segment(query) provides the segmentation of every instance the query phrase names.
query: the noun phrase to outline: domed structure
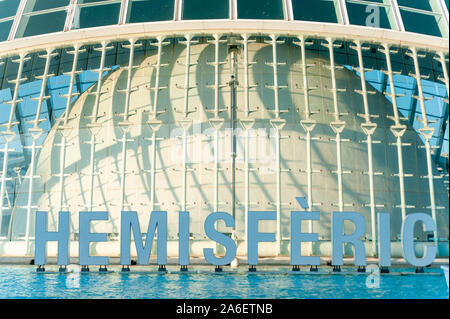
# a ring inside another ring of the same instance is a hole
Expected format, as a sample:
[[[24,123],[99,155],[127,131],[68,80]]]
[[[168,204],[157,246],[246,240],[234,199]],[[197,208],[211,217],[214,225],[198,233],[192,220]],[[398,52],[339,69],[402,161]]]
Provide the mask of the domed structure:
[[[215,101],[214,43],[189,46],[191,62],[187,62],[187,47],[180,44],[165,47],[160,54],[165,68],[159,68],[157,52],[136,58],[132,69],[119,68],[103,79],[101,97],[97,99],[98,85],[92,86],[72,104],[66,125],[62,119],[54,125],[42,146],[35,172],[40,178],[34,187],[37,210],[50,211],[49,229],[57,229],[57,213],[62,207],[71,212],[73,233],[78,233],[78,211],[109,211],[109,220],[98,224],[94,231],[109,233],[111,240],[118,239],[120,228],[120,211],[137,210],[144,232],[152,209],[168,211],[169,240],[178,241],[178,211],[190,210],[193,241],[209,241],[204,234],[203,223],[207,215],[216,210],[231,213],[234,182],[235,186],[235,235],[238,242],[245,242],[245,210],[279,210],[282,252],[286,253],[290,228],[290,211],[299,209],[295,196],[308,196],[306,120],[311,119],[317,124],[311,129],[312,189],[312,205],[323,214],[313,227],[323,241],[331,241],[331,212],[340,210],[361,212],[370,223],[368,162],[366,136],[362,128],[364,109],[361,96],[353,90],[361,87],[361,79],[353,72],[345,68],[335,70],[335,84],[330,77],[329,61],[319,57],[317,52],[307,52],[308,87],[317,87],[309,96],[310,114],[305,114],[302,84],[301,46],[277,45],[277,58],[287,63],[277,68],[278,93],[273,91],[272,44],[254,43],[248,45],[249,59],[256,62],[248,70],[248,81],[256,86],[250,94],[252,104],[250,113],[245,110],[245,91],[239,84],[236,91],[236,126],[236,169],[234,181],[232,175],[230,108],[225,106],[231,95],[230,86],[220,87],[230,81],[230,61],[220,66],[217,76],[220,88]],[[374,200],[378,207],[395,207],[400,201],[395,161],[397,157],[394,136],[390,130],[393,105],[378,93],[369,98],[369,105],[377,106],[369,110],[376,128],[372,138],[380,144],[373,144]],[[406,171],[412,171],[420,163],[426,163],[426,155],[419,134],[411,127],[407,127],[402,142],[412,144],[403,150]],[[416,175],[405,180],[406,202],[418,208],[429,204],[429,195],[422,192],[429,181]],[[18,191],[12,226],[13,236],[25,232],[27,206],[29,182],[25,180]],[[400,209],[392,209],[392,239],[400,235],[402,217]],[[240,84],[247,81],[241,52],[236,55],[237,80]],[[436,183],[437,206],[447,205],[447,197],[442,184]],[[446,215],[437,214],[440,236],[448,236]],[[334,114],[333,87],[345,89],[337,98],[338,115]],[[261,226],[262,231],[277,233],[277,224],[268,222]],[[188,83],[183,72],[187,63],[191,63]],[[61,163],[61,146],[65,138],[65,162]],[[281,181],[281,191],[277,197],[277,179]],[[336,167],[336,157],[341,159],[341,168]],[[226,52],[226,45],[220,45],[220,53]],[[421,240],[426,240],[422,232],[417,232]],[[176,256],[178,249],[173,250],[168,252]],[[61,169],[67,177],[60,179]],[[214,105],[221,111],[214,114]],[[245,196],[248,182],[249,198]],[[160,79],[155,83],[157,71]],[[120,247],[116,242],[117,255]]]
[[[304,254],[330,256],[331,216],[332,211],[354,211],[363,214],[367,223],[365,241],[367,256],[377,256],[376,212],[387,211],[391,216],[392,255],[400,257],[401,224],[408,214],[419,212],[429,213],[437,225],[437,231],[430,234],[417,225],[415,231],[417,251],[435,241],[442,256],[448,256],[448,25],[448,9],[443,1],[415,2],[317,1],[312,4],[297,0],[264,1],[234,0],[209,3],[195,0],[157,1],[76,1],[48,2],[7,0],[0,3],[0,102],[2,165],[0,184],[0,256],[34,254],[34,222],[36,210],[49,211],[49,230],[56,230],[59,210],[71,212],[71,247],[76,248],[78,240],[78,214],[82,211],[108,211],[109,221],[95,222],[92,231],[108,233],[108,242],[93,244],[92,253],[115,256],[120,253],[120,211],[137,211],[143,232],[147,229],[150,212],[160,210],[168,212],[168,255],[178,256],[178,211],[191,212],[191,256],[203,256],[204,247],[222,248],[204,235],[203,223],[207,215],[218,210],[232,214],[237,223],[233,229],[218,225],[220,231],[228,234],[238,243],[238,256],[246,256],[247,215],[250,210],[269,210],[277,212],[277,221],[260,223],[260,231],[276,233],[276,243],[262,243],[260,254],[271,257],[289,255],[290,212],[302,209],[295,197],[305,197],[308,211],[320,211],[320,221],[305,222],[301,229],[319,233],[319,241]],[[52,244],[47,252],[54,255],[56,247]]]

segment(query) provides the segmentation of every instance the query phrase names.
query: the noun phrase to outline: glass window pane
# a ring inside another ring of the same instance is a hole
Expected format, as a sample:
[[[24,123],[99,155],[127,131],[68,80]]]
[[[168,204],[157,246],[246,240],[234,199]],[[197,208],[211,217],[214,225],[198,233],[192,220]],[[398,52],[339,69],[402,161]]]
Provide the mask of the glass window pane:
[[[389,8],[373,5],[359,4],[346,2],[347,10],[350,24],[380,28],[384,28],[388,29],[395,28],[395,24],[391,25],[390,21],[389,16],[391,9]]]
[[[6,41],[9,35],[11,26],[12,26],[13,20],[11,20],[1,23],[0,24],[0,41]]]
[[[442,36],[438,25],[435,16],[431,15],[422,14],[401,9],[400,10],[403,21],[404,26],[406,31],[420,33],[435,36]]]
[[[292,0],[292,4],[294,17],[295,20],[314,21],[323,22],[333,22],[337,23],[339,21],[335,4],[334,0],[320,0],[316,1],[313,5],[309,2],[302,0]]]
[[[435,0],[397,0],[399,6],[404,6],[406,7],[419,9],[423,10],[432,11],[432,8],[430,2]]]
[[[256,1],[252,0],[237,0],[237,14],[239,19],[284,19],[283,4],[282,0],[260,0]]]
[[[41,14],[30,16],[23,16],[20,23],[19,27],[17,31],[16,38],[24,37],[54,32],[63,31],[65,23],[66,17],[66,11],[65,10],[45,14]]]
[[[183,8],[182,19],[186,20],[199,19],[225,19],[229,18],[229,0],[207,0],[209,1],[201,0],[183,0]]]
[[[119,16],[121,3],[115,3],[111,4],[79,8],[75,14],[72,29],[85,28],[117,24]]]
[[[20,0],[2,0],[4,1],[0,1],[0,19],[7,17],[10,17],[15,15],[17,11],[18,6],[20,2]]]
[[[133,0],[130,4],[128,12],[128,18],[126,22],[133,23],[156,21],[172,20],[174,12],[174,1],[158,0]]]
[[[24,13],[35,12],[43,10],[51,9],[61,7],[67,6],[70,2],[70,0],[28,0],[25,7]]]

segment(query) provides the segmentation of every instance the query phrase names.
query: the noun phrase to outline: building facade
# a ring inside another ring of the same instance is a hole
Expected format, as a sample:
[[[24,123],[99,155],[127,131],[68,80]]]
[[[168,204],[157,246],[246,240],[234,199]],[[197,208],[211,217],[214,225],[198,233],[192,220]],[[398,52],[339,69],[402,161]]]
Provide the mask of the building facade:
[[[222,254],[221,247],[204,235],[203,224],[208,213],[220,211],[234,215],[235,228],[217,227],[237,241],[239,256],[246,256],[247,224],[249,210],[276,211],[277,220],[261,224],[260,230],[275,233],[276,242],[261,244],[260,256],[289,256],[290,212],[295,210],[320,211],[320,221],[305,222],[301,229],[319,233],[319,242],[305,246],[306,254],[329,256],[331,252],[331,212],[355,211],[364,215],[367,223],[365,241],[367,256],[377,256],[376,212],[385,211],[391,214],[392,255],[401,257],[401,225],[407,215],[416,212],[429,213],[437,225],[437,232],[427,233],[417,224],[415,231],[418,254],[429,244],[438,244],[440,256],[448,256],[448,0],[312,0],[219,0],[206,2],[197,0],[60,0],[0,0],[0,117],[1,157],[0,256],[32,256],[34,252],[34,217],[37,210],[49,211],[48,230],[56,230],[58,211],[70,211],[72,256],[77,256],[78,218],[79,211],[108,211],[109,220],[94,223],[91,231],[108,233],[108,242],[95,244],[91,253],[115,256],[120,253],[120,211],[137,211],[144,233],[152,210],[168,212],[168,255],[178,255],[178,211],[190,211],[191,255],[200,257],[207,246]],[[309,206],[301,208],[295,197],[304,197]],[[49,255],[55,254],[55,245],[49,245]],[[344,228],[350,234],[353,228],[351,223]],[[352,255],[351,247],[345,247],[345,254]]]

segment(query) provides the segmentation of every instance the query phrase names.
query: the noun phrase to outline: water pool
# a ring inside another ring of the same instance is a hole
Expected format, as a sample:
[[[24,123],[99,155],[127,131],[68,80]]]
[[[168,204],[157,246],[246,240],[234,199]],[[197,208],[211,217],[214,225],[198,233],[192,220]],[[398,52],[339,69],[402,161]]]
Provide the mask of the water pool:
[[[179,273],[177,268],[169,266],[166,275],[147,271],[156,269],[152,267],[133,266],[130,273],[121,273],[119,266],[110,266],[107,273],[99,273],[96,267],[86,274],[75,272],[67,274],[58,274],[56,266],[48,266],[45,273],[37,274],[35,266],[0,265],[0,299],[19,298],[35,298],[52,299],[56,298],[79,299],[92,298],[123,299],[215,299],[241,298],[252,299],[257,298],[292,299],[355,299],[370,299],[374,298],[389,299],[449,299],[449,293],[442,270],[437,268],[426,268],[424,274],[415,274],[413,269],[392,268],[390,274],[382,274],[378,277],[374,274],[356,274],[353,269],[343,268],[342,274],[334,274],[326,270],[318,274],[312,274],[304,268],[298,273],[292,273],[288,267],[258,267],[257,273],[247,273],[246,268],[241,267],[233,272],[215,273],[211,267],[192,266],[189,273]]]

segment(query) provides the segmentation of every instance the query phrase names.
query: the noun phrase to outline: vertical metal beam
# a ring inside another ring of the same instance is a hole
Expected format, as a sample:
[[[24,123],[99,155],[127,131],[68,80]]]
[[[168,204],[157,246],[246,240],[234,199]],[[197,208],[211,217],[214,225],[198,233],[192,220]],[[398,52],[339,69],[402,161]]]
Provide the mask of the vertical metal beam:
[[[361,83],[361,91],[354,90],[363,96],[364,115],[360,115],[364,118],[365,122],[360,125],[367,138],[366,140],[368,152],[368,171],[367,173],[369,177],[369,189],[371,221],[372,252],[375,257],[377,254],[377,243],[376,220],[376,207],[374,193],[374,177],[375,173],[373,167],[373,142],[372,137],[377,127],[377,124],[372,122],[370,112],[368,100],[368,94],[373,94],[376,92],[369,92],[367,89],[365,74],[366,70],[364,66],[362,51],[362,46],[360,40],[355,40],[356,47],[351,47],[356,50],[358,55],[359,68]]]
[[[48,120],[51,128],[55,124],[55,120],[53,116],[53,104],[51,98],[46,100],[46,108],[48,115]],[[51,96],[51,95],[47,85],[45,89],[45,96]]]
[[[438,60],[441,64],[443,72],[444,78],[439,78],[439,80],[441,80],[445,84],[447,92],[447,98],[450,98],[449,87],[449,79],[448,70],[446,62],[446,60],[444,52],[440,51],[439,53],[438,51],[438,58],[435,60]]]
[[[237,158],[236,149],[236,118],[237,112],[236,99],[237,77],[237,69],[236,65],[237,55],[237,51],[236,47],[229,45],[230,61],[230,79],[229,83],[230,89],[230,124],[231,132],[230,130],[231,146],[231,162],[232,164],[231,169],[232,203],[232,216],[236,221],[236,156]],[[234,241],[236,238],[236,223],[233,228],[231,237]]]
[[[408,122],[409,122],[410,125],[413,126],[415,120],[417,107],[418,100],[413,98],[412,101],[411,109]],[[419,94],[418,91],[417,80],[415,83],[413,96],[417,96]]]
[[[219,138],[220,130],[216,128],[214,136],[214,188],[215,189],[214,196],[214,211],[217,212],[219,211]]]
[[[70,31],[72,29],[72,25],[74,18],[75,13],[77,9],[77,4],[78,0],[70,0],[69,6],[68,6],[67,10],[67,14],[65,23],[64,28],[64,32]]]
[[[281,110],[279,103],[279,90],[287,88],[287,85],[279,85],[278,80],[278,66],[287,64],[284,62],[278,62],[277,53],[277,44],[281,44],[285,41],[277,41],[278,35],[274,34],[270,34],[271,40],[265,43],[270,43],[272,47],[272,51],[273,61],[271,62],[264,62],[268,65],[272,66],[273,74],[273,80],[274,84],[265,86],[274,91],[274,93],[275,115],[277,119],[280,118],[280,113],[286,113],[288,110]]]
[[[250,36],[246,33],[245,33],[240,36],[244,39],[240,41],[239,42],[244,45],[243,46],[243,58],[244,60],[242,64],[243,64],[244,68],[244,85],[242,86],[244,89],[244,118],[249,118],[249,116],[252,111],[250,110],[249,99],[249,90],[257,86],[255,85],[250,85],[249,82],[249,67],[252,65],[256,64],[256,62],[249,62],[248,57],[248,47],[249,43],[252,43],[256,41],[254,40],[249,40]]]
[[[22,122],[23,118],[19,107],[15,107],[15,117],[17,120],[17,127],[19,134],[19,139],[21,143],[24,160],[27,165],[30,161],[29,154],[25,151],[24,146],[26,146],[25,132],[24,125]],[[13,93],[11,93],[11,96],[13,96]]]
[[[182,142],[183,147],[182,152],[182,171],[183,175],[182,182],[182,211],[186,211],[187,205],[187,129],[183,129]]]
[[[131,93],[137,90],[133,89],[131,85],[132,79],[133,70],[138,67],[133,65],[134,63],[134,56],[135,48],[140,46],[142,44],[136,44],[136,39],[134,38],[129,39],[130,45],[121,45],[125,48],[127,48],[130,50],[129,57],[129,62],[127,67],[123,68],[127,70],[127,84],[126,88],[122,90],[118,89],[118,91],[126,94],[125,98],[124,113],[118,115],[123,117],[121,124],[125,125],[129,123],[127,118],[136,112],[129,112]]]
[[[21,83],[27,80],[26,78],[22,78],[22,74],[25,61],[29,60],[31,57],[26,57],[27,53],[25,52],[21,52],[18,60],[11,60],[15,63],[19,63],[16,79],[14,80],[10,80],[9,83],[14,83],[15,85],[12,100],[4,103],[11,105],[10,116],[9,114],[8,123],[1,125],[7,128],[6,130],[1,132],[5,140],[5,146],[3,150],[4,154],[3,159],[3,166],[1,179],[0,194],[0,226],[1,228],[3,215],[4,205],[3,207],[5,193],[7,192],[6,187],[7,176],[8,166],[8,153],[14,149],[9,149],[9,145],[17,134],[10,129],[21,122],[19,118],[17,122],[13,122],[14,117],[18,103],[22,102],[24,99],[18,99],[18,94],[19,88]]]
[[[31,147],[26,147],[31,149],[31,160],[29,168],[29,175],[24,177],[29,179],[28,192],[27,206],[23,207],[27,209],[26,216],[26,226],[25,241],[25,245],[26,249],[25,254],[28,255],[30,250],[29,244],[30,234],[30,222],[31,218],[32,210],[37,208],[37,206],[32,205],[33,197],[34,179],[41,177],[35,174],[35,165],[36,153],[37,149],[42,147],[36,145],[37,139],[41,136],[42,132],[37,132],[32,135],[33,141]]]
[[[304,99],[305,109],[305,119],[301,120],[300,123],[307,134],[305,138],[306,142],[306,156],[307,166],[306,170],[307,178],[307,189],[308,211],[312,211],[312,206],[314,205],[312,197],[312,178],[313,170],[312,165],[311,142],[313,138],[311,134],[316,125],[317,121],[311,118],[311,116],[313,113],[310,108],[309,101],[309,91],[313,89],[309,87],[308,82],[307,71],[308,67],[316,66],[313,64],[307,64],[306,51],[306,38],[303,36],[299,36],[299,41],[301,49],[302,61],[301,68],[302,66],[303,88]],[[308,223],[309,232],[312,233],[314,225],[312,219]],[[310,248],[310,254],[312,254],[312,242]]]
[[[67,146],[65,132],[62,128],[60,132],[61,136],[61,143],[54,145],[60,147],[60,158],[59,173],[54,175],[58,177],[59,177],[59,181],[58,208],[58,212],[62,211],[66,207],[63,202],[64,200],[64,178],[69,175],[71,174],[65,174],[64,170],[65,170],[66,147]],[[75,230],[71,219],[71,225],[72,231]],[[60,129],[59,126],[58,129]],[[72,213],[71,216],[72,218]]]
[[[71,106],[72,98],[79,95],[81,91],[81,87],[78,87],[77,75],[83,71],[77,71],[78,59],[78,55],[86,51],[85,49],[79,49],[82,45],[79,43],[75,43],[72,50],[67,52],[68,54],[73,55],[73,60],[71,72],[63,73],[66,75],[70,76],[69,86],[69,90],[67,95],[61,95],[66,98],[66,106],[65,111],[63,117],[63,125],[66,126],[69,118],[70,106]],[[78,88],[77,87],[78,93],[73,93],[74,84],[76,84]]]
[[[277,216],[276,223],[276,237],[277,251],[277,255],[279,255],[281,251],[281,246],[282,234],[281,230],[282,218],[282,206],[285,206],[282,202],[282,194],[281,175],[282,171],[281,164],[281,155],[280,144],[282,137],[280,133],[287,121],[283,119],[270,119],[271,124],[275,131],[275,155],[276,189],[276,197],[277,199],[275,203]]]
[[[156,134],[157,130],[153,128],[152,141],[152,159],[151,180],[151,211],[154,211],[155,204],[156,184],[156,174],[157,170],[156,165],[156,146],[157,148],[156,140],[157,142]]]
[[[106,51],[112,49],[112,47],[108,47],[108,41],[101,41],[101,48],[92,48],[97,51],[101,51],[101,56],[99,69],[93,71],[98,73],[97,88],[93,94],[95,97],[94,107],[91,115],[85,115],[85,117],[91,119],[91,123],[88,123],[87,126],[91,132],[91,140],[84,143],[90,144],[91,151],[90,154],[90,171],[88,175],[90,180],[89,185],[90,185],[89,192],[89,199],[87,207],[88,211],[92,211],[94,205],[93,201],[94,183],[94,176],[98,175],[98,173],[95,173],[95,145],[100,143],[96,141],[96,135],[99,131],[99,127],[101,124],[97,123],[97,119],[102,116],[98,116],[98,111],[100,103],[100,98],[103,93],[102,89],[103,79],[103,73],[110,70],[110,68],[104,68],[105,62]]]
[[[19,4],[17,12],[15,16],[14,21],[11,27],[10,34],[9,32],[8,40],[13,40],[15,37],[19,24],[22,19],[23,14],[27,1],[28,0],[21,0]]]
[[[53,54],[54,48],[48,48],[45,55],[38,57],[46,59],[44,70],[44,74],[40,76],[36,76],[36,78],[42,80],[41,88],[39,97],[35,98],[31,97],[31,99],[37,101],[38,103],[35,118],[33,121],[26,121],[34,126],[29,131],[33,131],[42,130],[38,127],[40,123],[45,121],[45,119],[40,119],[40,116],[42,108],[42,102],[49,100],[52,96],[46,95],[47,89],[47,82],[48,78],[52,77],[54,75],[48,73],[49,71],[51,58],[58,55],[57,51]]]
[[[219,108],[219,90],[227,86],[228,85],[219,85],[219,78],[220,74],[219,69],[220,65],[227,63],[226,61],[220,61],[219,52],[220,47],[220,43],[228,42],[227,39],[221,40],[222,34],[213,34],[214,40],[211,42],[214,43],[215,49],[215,62],[206,62],[214,66],[214,85],[208,85],[206,86],[214,89],[214,119],[219,119],[219,113],[225,110]],[[212,41],[207,41],[210,42]]]
[[[241,124],[245,130],[245,142],[244,177],[245,198],[244,201],[244,246],[248,248],[248,216],[250,205],[250,171],[255,170],[250,167],[250,162],[249,160],[250,154],[249,150],[250,146],[250,131],[256,121],[249,117],[251,112],[249,104],[249,90],[257,86],[249,84],[249,67],[257,62],[249,62],[248,57],[248,44],[255,41],[249,40],[249,35],[245,33],[241,35],[243,40],[239,42],[243,45],[243,51],[244,81],[244,117],[240,120]]]
[[[343,188],[342,176],[344,172],[342,168],[341,135],[345,127],[346,123],[340,119],[341,112],[339,112],[338,103],[337,93],[346,90],[344,89],[338,89],[336,83],[336,78],[335,69],[341,69],[342,67],[335,65],[334,52],[334,48],[335,46],[333,38],[327,38],[327,44],[323,44],[329,49],[330,63],[329,70],[330,68],[331,74],[332,87],[330,90],[332,94],[333,99],[334,111],[333,115],[335,120],[331,122],[330,125],[336,135],[335,141],[336,143],[336,149],[337,171],[335,172],[338,176],[338,203],[339,211],[344,211]]]
[[[129,7],[129,4],[131,0],[122,0],[120,12],[118,25],[124,24],[126,23],[127,15]]]
[[[275,163],[276,171],[276,181],[277,197],[276,208],[277,212],[276,229],[276,238],[277,244],[278,254],[280,254],[281,246],[281,213],[282,215],[281,208],[282,210],[281,203],[281,165],[280,156],[281,158],[280,149],[280,130],[277,126],[275,130],[276,137],[275,135],[276,143],[276,165]]]
[[[7,82],[15,84],[15,86],[12,100],[8,102],[4,102],[7,104],[11,104],[11,108],[9,117],[8,122],[5,126],[7,128],[5,132],[11,132],[11,127],[18,124],[18,122],[13,122],[13,118],[15,113],[15,110],[18,104],[24,100],[22,99],[18,99],[18,94],[19,88],[21,83],[27,80],[27,78],[22,78],[23,67],[25,62],[31,59],[31,57],[26,57],[27,53],[21,52],[18,60],[12,60],[12,62],[19,63],[18,71],[17,72],[17,76],[15,80],[10,80]],[[19,120],[21,119],[16,119]]]
[[[3,220],[3,211],[10,208],[9,206],[5,207],[4,206],[4,196],[7,191],[6,188],[6,181],[10,180],[12,179],[5,176],[7,176],[8,168],[8,153],[15,150],[9,148],[9,143],[11,142],[14,137],[14,135],[9,135],[11,136],[4,136],[5,140],[5,145],[3,149],[0,152],[3,152],[3,164],[1,176],[0,197],[0,235],[1,233],[1,228]]]
[[[445,2],[445,0],[438,0],[441,11],[445,21],[445,26],[447,31],[447,35],[448,37],[449,27],[449,12],[447,6]]]
[[[336,1],[339,8],[340,14],[342,18],[342,23],[346,25],[350,24],[349,23],[348,12],[346,7],[346,3],[345,0],[335,0],[335,4],[336,3]]]
[[[182,141],[182,166],[181,170],[182,176],[182,199],[181,203],[179,203],[181,207],[181,211],[187,211],[187,205],[188,207],[187,198],[187,173],[193,170],[188,168],[187,157],[187,145],[189,136],[188,135],[188,131],[192,125],[192,120],[187,118],[179,121],[179,124],[183,130],[183,133],[181,137]]]
[[[398,0],[389,0],[390,2],[391,7],[393,11],[395,20],[397,25],[397,29],[400,31],[405,31],[405,30],[402,17],[400,11],[397,1]]]
[[[235,20],[238,19],[237,1],[238,0],[229,0],[230,8],[230,18],[231,20]]]
[[[435,223],[437,223],[436,214],[435,192],[434,189],[434,178],[432,168],[431,150],[430,141],[432,137],[434,132],[434,128],[430,127],[426,112],[425,103],[425,98],[423,92],[422,81],[422,77],[420,71],[420,67],[418,59],[418,53],[416,47],[410,48],[411,54],[407,53],[414,59],[414,64],[415,72],[414,76],[416,79],[419,94],[418,99],[420,104],[422,116],[421,122],[424,126],[418,130],[424,139],[426,152],[427,164],[427,168],[430,196],[430,206],[432,217]],[[434,241],[437,242],[438,241],[437,232],[437,226],[434,232]]]
[[[120,174],[120,183],[121,187],[120,200],[120,211],[123,211],[125,206],[129,206],[128,205],[125,201],[125,191],[126,175],[128,174],[126,170],[126,166],[127,154],[126,156],[127,148],[127,142],[134,141],[134,139],[128,138],[127,137],[129,128],[129,124],[121,124],[122,132],[123,130],[123,135],[122,139],[118,140],[118,141],[122,143],[122,147],[121,151],[122,157],[121,167],[118,173]]]
[[[101,53],[100,65],[99,69],[91,70],[98,73],[97,86],[96,92],[92,93],[95,97],[94,107],[91,115],[86,117],[91,119],[92,124],[97,122],[97,119],[102,116],[98,116],[98,110],[100,102],[100,98],[102,94],[107,92],[102,91],[103,79],[103,73],[112,69],[110,68],[105,68],[106,51],[110,50],[114,47],[108,47],[108,41],[101,41],[101,47],[97,48],[93,47],[93,50],[102,52]]]
[[[450,96],[449,89],[449,77],[448,72],[445,55],[443,51],[437,53],[437,56],[433,58],[441,63],[442,68],[443,72],[443,78],[439,76],[438,79],[444,83],[446,87],[447,95],[447,99],[443,98],[443,100],[446,106],[446,109],[444,113],[443,112],[444,118],[443,123],[441,127],[441,131],[439,144],[438,144],[440,147],[435,159],[436,163],[440,163],[440,154],[442,150],[442,146],[444,139],[445,130],[445,126],[448,125],[449,107],[449,100]]]
[[[196,43],[198,43],[198,41],[192,41],[192,37],[194,37],[190,34],[186,34],[188,35],[185,35],[186,41],[180,41],[180,43],[182,43],[186,45],[186,51],[185,74],[185,83],[183,87],[177,86],[180,88],[184,90],[184,109],[183,113],[185,118],[187,118],[189,113],[191,113],[191,111],[189,111],[189,92],[191,89],[197,87],[195,86],[190,86],[190,67],[195,65],[198,63],[192,63],[190,62],[191,58],[191,44]]]
[[[174,19],[175,21],[179,21],[182,20],[183,0],[175,0],[174,11]]]
[[[167,89],[167,86],[161,86],[160,81],[160,73],[162,67],[168,66],[168,64],[162,64],[161,61],[162,51],[162,47],[169,44],[169,41],[164,42],[164,36],[157,36],[157,63],[153,65],[156,69],[155,83],[155,87],[147,86],[147,89],[152,90],[154,95],[153,104],[148,111],[150,115],[150,120],[155,120],[158,115],[164,113],[166,110],[158,111],[159,94],[161,90]],[[154,45],[153,42],[149,44]]]
[[[66,147],[67,147],[66,135],[67,133],[69,116],[72,98],[80,94],[79,92],[73,93],[73,88],[75,84],[77,75],[83,71],[77,71],[78,59],[79,54],[85,52],[85,49],[80,49],[81,45],[80,43],[75,43],[72,50],[66,50],[67,54],[73,55],[72,67],[71,71],[63,74],[70,76],[69,87],[68,93],[61,96],[66,99],[66,106],[65,111],[59,120],[61,120],[62,124],[58,125],[57,130],[59,130],[61,135],[61,142],[58,146],[60,147],[60,164],[59,173],[55,174],[59,179],[58,211],[62,211],[66,207],[63,202],[64,200],[64,181],[65,177],[71,175],[64,172],[65,168]],[[71,228],[73,233],[75,232],[74,227],[74,223],[71,221]],[[74,215],[71,212],[71,220]]]
[[[292,15],[292,6],[291,0],[283,0],[283,6],[284,16],[284,20],[288,20],[289,21],[293,20]]]
[[[389,80],[391,90],[391,94],[384,92],[384,93],[392,98],[392,102],[394,115],[393,121],[394,119],[395,124],[390,127],[391,131],[396,138],[396,143],[398,159],[398,167],[399,173],[396,175],[399,177],[400,197],[401,203],[400,205],[402,217],[402,222],[406,217],[406,208],[407,208],[405,196],[405,192],[404,177],[407,177],[404,173],[403,165],[402,142],[402,137],[406,130],[406,125],[401,124],[397,104],[397,97],[400,97],[396,93],[392,67],[390,55],[391,51],[389,44],[383,44],[384,49],[380,49],[385,55],[388,69],[387,73]]]
[[[150,140],[152,144],[151,159],[151,164],[152,166],[150,170],[146,170],[151,174],[150,181],[150,211],[154,211],[155,206],[157,205],[156,202],[156,173],[160,171],[156,167],[156,159],[157,141],[163,140],[163,138],[157,138],[156,135],[157,132],[161,126],[162,122],[156,120],[152,120],[147,122],[152,130],[152,138],[144,138],[144,140]]]
[[[96,141],[96,137],[94,133],[95,126],[92,126],[91,137],[90,141],[83,142],[90,145],[90,149],[89,166],[90,167],[88,177],[89,175],[89,193],[88,202],[86,206],[88,211],[92,211],[94,206],[93,200],[94,184],[94,176],[98,175],[98,173],[95,173],[95,157],[94,159],[95,151],[95,145],[100,143]]]

